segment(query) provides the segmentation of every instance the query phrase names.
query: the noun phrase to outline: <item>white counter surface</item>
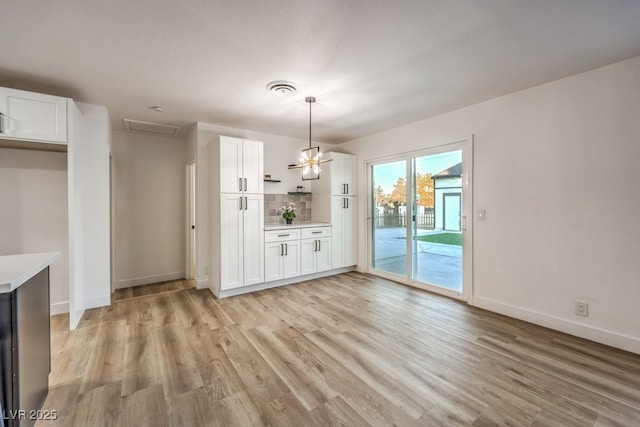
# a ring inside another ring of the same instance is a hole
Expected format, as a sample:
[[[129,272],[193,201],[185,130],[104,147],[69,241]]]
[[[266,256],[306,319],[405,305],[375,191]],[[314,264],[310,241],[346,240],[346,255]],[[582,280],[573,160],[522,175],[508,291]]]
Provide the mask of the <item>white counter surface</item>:
[[[326,222],[301,221],[296,221],[294,220],[292,224],[280,223],[265,223],[265,228],[264,226],[265,231],[274,230],[296,228],[307,228],[314,227],[331,226],[331,224]]]
[[[61,256],[61,252],[47,252],[45,253],[40,253],[0,256],[0,293],[6,293],[11,292],[27,281],[45,268],[49,266]]]

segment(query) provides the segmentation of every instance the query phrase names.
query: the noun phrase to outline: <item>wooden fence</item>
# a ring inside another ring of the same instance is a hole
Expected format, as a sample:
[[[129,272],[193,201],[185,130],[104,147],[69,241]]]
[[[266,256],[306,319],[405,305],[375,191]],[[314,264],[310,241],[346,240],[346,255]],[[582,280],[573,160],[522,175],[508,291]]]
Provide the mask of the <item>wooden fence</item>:
[[[405,215],[394,213],[386,213],[374,212],[374,227],[378,229],[386,228],[405,227]],[[424,213],[416,215],[416,223],[418,229],[424,229],[431,230],[435,229],[435,216],[433,210],[428,210]]]

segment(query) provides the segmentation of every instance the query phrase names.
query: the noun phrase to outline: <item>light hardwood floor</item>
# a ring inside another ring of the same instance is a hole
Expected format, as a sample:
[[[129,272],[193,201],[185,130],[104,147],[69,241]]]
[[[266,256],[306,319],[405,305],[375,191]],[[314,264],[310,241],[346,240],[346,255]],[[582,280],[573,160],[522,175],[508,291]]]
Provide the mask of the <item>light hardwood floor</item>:
[[[635,355],[487,312],[446,298],[359,273],[350,273],[217,301],[208,290],[197,290],[180,281],[120,291],[111,307],[87,311],[77,330],[69,333],[67,316],[54,316],[52,323],[52,368],[50,392],[43,409],[58,411],[57,421],[39,421],[38,426],[244,426],[261,425],[282,426],[451,425],[570,426],[640,426],[640,355]]]

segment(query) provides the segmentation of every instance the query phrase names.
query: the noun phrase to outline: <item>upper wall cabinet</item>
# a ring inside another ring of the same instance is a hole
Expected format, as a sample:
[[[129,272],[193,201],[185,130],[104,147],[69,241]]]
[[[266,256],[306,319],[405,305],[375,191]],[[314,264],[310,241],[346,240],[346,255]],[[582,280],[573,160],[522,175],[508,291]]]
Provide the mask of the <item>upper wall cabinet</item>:
[[[224,136],[220,136],[220,182],[220,193],[246,193],[259,194],[263,193],[264,188],[263,173],[263,146],[262,142]]]
[[[0,138],[67,144],[67,98],[6,88],[0,88]]]
[[[320,177],[321,186],[330,185],[330,195],[339,195],[343,196],[350,195],[357,195],[357,165],[356,156],[351,154],[332,152],[324,153],[324,158],[329,158],[333,160],[329,163],[323,164],[321,170]],[[319,187],[314,182],[314,191]]]

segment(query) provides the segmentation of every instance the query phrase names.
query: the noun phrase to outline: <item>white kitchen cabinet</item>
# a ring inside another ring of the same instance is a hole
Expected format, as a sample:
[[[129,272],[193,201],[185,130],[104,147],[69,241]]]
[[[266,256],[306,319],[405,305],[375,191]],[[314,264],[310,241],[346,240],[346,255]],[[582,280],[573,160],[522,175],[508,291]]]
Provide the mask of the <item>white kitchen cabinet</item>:
[[[219,145],[219,193],[248,193],[259,194],[263,193],[264,188],[263,171],[263,142],[224,136],[220,136]]]
[[[330,195],[357,195],[357,163],[355,155],[344,153],[330,152],[324,154],[323,158],[333,159],[332,161],[322,165],[321,172],[321,177],[320,181],[325,180],[324,186],[328,186]],[[322,188],[314,184],[314,191],[316,192]]]
[[[334,236],[340,236],[340,238],[334,238],[332,242],[332,268],[338,268],[350,266],[357,264],[357,197],[349,196],[345,197],[337,196],[332,196],[332,201],[331,205],[332,209],[331,220]]]
[[[219,215],[212,214],[211,223],[211,238],[214,243],[211,250],[211,263],[210,280],[215,295],[220,297],[220,292],[264,282],[264,203],[262,174],[263,168],[263,151],[262,142],[229,137],[220,136],[218,143],[211,143],[209,148],[211,156],[211,190],[213,194],[211,210]]]
[[[260,194],[220,194],[220,252],[220,290],[225,290],[252,285],[264,282],[264,236],[263,232],[264,224],[264,196]]]
[[[329,270],[332,268],[331,263],[331,255],[332,227],[317,227],[302,230],[301,239],[301,251],[300,272],[302,275],[315,273]]]
[[[327,152],[326,157],[334,160],[322,165],[322,169],[319,182],[313,184],[312,217],[314,221],[330,222],[332,226],[332,237],[331,268],[351,267],[357,264],[357,206],[358,202],[357,193],[357,164],[356,157],[352,154]]]
[[[67,118],[68,98],[7,88],[0,88],[0,138],[7,139],[24,140],[51,143],[66,144],[68,140]]]
[[[291,230],[278,230],[265,232],[265,282],[300,276],[300,250],[299,229]]]

